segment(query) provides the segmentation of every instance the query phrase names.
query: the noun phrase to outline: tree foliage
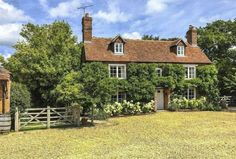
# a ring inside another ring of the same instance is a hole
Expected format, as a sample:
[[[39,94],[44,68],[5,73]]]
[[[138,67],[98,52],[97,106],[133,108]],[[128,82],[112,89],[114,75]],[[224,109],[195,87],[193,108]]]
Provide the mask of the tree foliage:
[[[142,40],[159,40],[159,36],[156,36],[144,34],[142,37]]]
[[[236,45],[236,20],[230,21],[232,20],[227,21],[219,20],[216,21],[212,23],[208,23],[206,27],[200,27],[198,30],[198,36],[199,34],[198,43],[199,45],[213,62],[215,60],[218,61],[222,59],[227,58],[228,58],[229,54],[229,49]]]
[[[19,110],[22,111],[25,109],[30,107],[31,105],[31,97],[30,93],[25,85],[18,83],[12,82],[11,85],[11,95],[10,100],[11,110],[12,114],[14,112],[16,107],[18,107]]]
[[[151,35],[145,34],[142,36],[142,40],[154,40],[167,41],[173,41],[178,39],[180,39],[176,37],[172,38],[161,38],[158,36]]]
[[[225,82],[225,89],[229,91],[231,93],[235,95],[236,95],[236,71],[235,73],[230,75],[227,77],[223,77],[223,78]]]
[[[4,64],[5,62],[5,61],[4,57],[0,55],[0,65]]]
[[[207,26],[199,28],[198,32],[199,34],[198,42],[200,47],[201,47],[211,60],[215,62],[219,73],[218,72],[219,88],[222,95],[230,95],[234,92],[235,88],[233,84],[234,83],[236,82],[234,78],[232,78],[235,72],[234,70],[236,67],[236,48],[235,50],[236,42],[236,20],[222,21],[224,20],[218,20],[214,22],[207,24]]]
[[[120,82],[116,79],[109,78],[108,73],[108,67],[107,65],[100,62],[93,62],[91,63],[84,63],[81,72],[82,72],[81,77],[81,82],[83,85],[83,92],[85,97],[83,102],[83,106],[85,110],[91,108],[91,105],[95,105],[100,106],[104,105],[106,103],[111,101],[111,95],[115,94],[116,91],[119,84],[118,85],[116,84]]]
[[[13,81],[19,82],[25,84],[29,89],[32,94],[34,105],[39,106],[43,106],[50,105],[54,106],[56,103],[56,99],[52,96],[51,91],[54,90],[57,85],[64,76],[73,70],[78,71],[80,66],[81,45],[76,44],[77,40],[75,36],[72,35],[72,31],[68,23],[62,22],[57,21],[51,24],[41,25],[35,25],[30,23],[25,25],[24,26],[20,34],[26,40],[18,43],[14,46],[17,51],[8,59],[8,63],[5,64],[5,67],[11,71],[13,75]]]
[[[60,82],[52,92],[56,97],[58,105],[66,106],[70,106],[74,103],[78,103],[78,105],[83,98],[83,95],[81,91],[83,90],[83,86],[80,81],[81,80],[80,75],[81,77],[80,72],[72,72],[64,76]]]

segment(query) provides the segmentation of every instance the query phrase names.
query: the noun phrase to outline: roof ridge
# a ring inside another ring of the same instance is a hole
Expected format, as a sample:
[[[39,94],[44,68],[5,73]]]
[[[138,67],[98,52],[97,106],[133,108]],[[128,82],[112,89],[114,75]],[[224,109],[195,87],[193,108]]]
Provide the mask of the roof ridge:
[[[139,39],[135,39],[123,38],[126,40],[139,41],[152,42],[175,42],[176,40],[147,40]],[[96,39],[102,39],[111,40],[114,38],[106,37],[96,37],[94,36],[91,38]],[[178,40],[180,39],[176,39]]]

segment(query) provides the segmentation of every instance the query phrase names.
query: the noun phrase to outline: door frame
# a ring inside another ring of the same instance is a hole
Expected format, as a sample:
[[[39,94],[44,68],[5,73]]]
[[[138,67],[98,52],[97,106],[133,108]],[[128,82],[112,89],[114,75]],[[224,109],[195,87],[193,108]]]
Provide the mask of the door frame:
[[[155,112],[157,110],[161,110],[163,109],[157,109],[157,91],[158,89],[162,89],[163,91],[163,106],[164,104],[163,111],[164,110],[168,109],[168,107],[170,100],[170,96],[171,90],[169,88],[161,87],[157,87],[155,90],[154,100],[155,102]]]

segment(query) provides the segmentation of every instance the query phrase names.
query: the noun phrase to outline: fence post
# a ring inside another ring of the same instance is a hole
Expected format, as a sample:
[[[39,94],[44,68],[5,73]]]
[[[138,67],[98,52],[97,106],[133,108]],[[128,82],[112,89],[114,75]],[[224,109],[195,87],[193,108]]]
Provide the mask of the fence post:
[[[47,106],[47,127],[49,130],[50,126],[50,106]]]
[[[15,132],[18,132],[19,130],[19,111],[17,106],[15,109]]]

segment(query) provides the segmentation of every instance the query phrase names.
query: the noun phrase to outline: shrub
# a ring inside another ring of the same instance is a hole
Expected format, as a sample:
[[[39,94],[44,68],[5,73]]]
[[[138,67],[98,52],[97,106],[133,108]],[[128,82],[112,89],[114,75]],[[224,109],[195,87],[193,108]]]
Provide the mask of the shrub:
[[[154,101],[152,101],[143,105],[141,105],[138,101],[137,103],[133,103],[133,101],[128,101],[124,100],[122,103],[118,103],[116,102],[112,104],[108,104],[104,107],[104,111],[107,115],[112,116],[116,116],[122,114],[126,115],[130,114],[147,113],[151,113],[149,112],[153,111],[154,105]]]
[[[105,106],[104,111],[106,113],[111,116],[116,116],[121,114],[122,112],[123,107],[122,107],[121,103],[116,102],[113,104],[109,104]]]
[[[198,99],[193,99],[189,100],[185,98],[178,98],[172,99],[169,107],[168,108],[169,110],[174,111],[178,110],[179,109],[190,109],[194,110],[195,109],[205,111],[209,110],[208,111],[220,110],[221,109],[217,104],[209,103],[207,101],[205,97],[202,97]]]
[[[110,115],[106,113],[103,109],[95,108],[94,111],[94,119],[99,120],[106,120],[109,116]]]
[[[145,104],[141,107],[141,111],[144,113],[149,113],[153,111],[154,109],[154,101],[153,100],[150,102]]]
[[[11,113],[14,113],[15,111],[15,109],[17,106],[20,111],[24,111],[24,109],[29,108],[31,105],[31,96],[29,91],[28,91],[26,86],[22,84],[18,83],[12,82],[11,87],[11,95],[10,99],[11,98],[10,102],[11,108]]]
[[[135,103],[132,102],[134,101],[129,101],[131,102],[124,100],[122,104],[123,110],[122,108],[122,113],[125,114],[136,114],[141,112],[141,107],[139,102]]]

